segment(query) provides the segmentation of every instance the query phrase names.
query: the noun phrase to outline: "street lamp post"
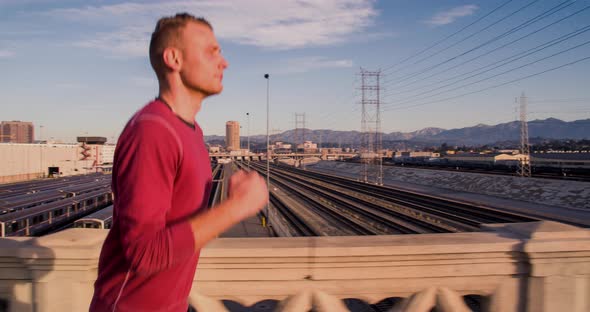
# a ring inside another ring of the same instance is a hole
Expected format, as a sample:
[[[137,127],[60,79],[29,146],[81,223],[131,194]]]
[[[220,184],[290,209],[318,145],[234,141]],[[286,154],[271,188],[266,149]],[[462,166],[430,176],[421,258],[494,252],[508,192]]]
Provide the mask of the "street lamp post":
[[[90,166],[89,168],[88,162],[89,164],[89,160],[87,157],[85,160],[86,172],[87,175],[90,172],[91,168]],[[87,143],[88,141],[88,133],[89,132],[85,131],[85,137],[84,142]]]
[[[40,172],[41,178],[44,178],[43,161],[43,154],[42,137],[43,125],[40,125],[39,137],[40,155]]]
[[[269,180],[270,174],[270,159],[271,155],[270,150],[269,124],[269,84],[270,78],[269,74],[265,74],[264,77],[267,81],[267,95],[266,99],[267,117],[267,151],[267,186],[269,194],[268,193],[267,207],[266,216],[268,219],[270,208],[270,184]]]
[[[249,133],[250,127],[250,116],[249,112],[246,113],[247,117],[247,166],[249,170],[250,168],[250,131]]]

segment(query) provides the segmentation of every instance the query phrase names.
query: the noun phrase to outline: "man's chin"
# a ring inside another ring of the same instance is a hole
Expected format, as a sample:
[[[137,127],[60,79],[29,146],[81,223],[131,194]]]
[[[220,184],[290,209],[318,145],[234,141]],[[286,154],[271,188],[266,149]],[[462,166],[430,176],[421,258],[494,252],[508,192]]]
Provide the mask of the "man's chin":
[[[212,90],[211,91],[208,95],[211,96],[211,95],[215,95],[220,94],[223,90],[223,85],[220,85],[219,87]]]
[[[205,95],[205,97],[216,95],[222,92],[223,88],[223,87],[221,84],[219,87],[215,88],[211,88],[207,89],[203,88],[193,88],[193,90],[197,91]]]

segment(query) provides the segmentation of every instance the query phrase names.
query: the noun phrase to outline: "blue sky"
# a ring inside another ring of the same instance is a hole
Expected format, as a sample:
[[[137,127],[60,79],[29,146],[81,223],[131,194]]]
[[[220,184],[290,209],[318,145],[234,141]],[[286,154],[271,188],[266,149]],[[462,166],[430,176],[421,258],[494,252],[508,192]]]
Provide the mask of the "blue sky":
[[[382,128],[385,132],[418,130],[427,127],[455,128],[515,120],[515,98],[524,91],[529,97],[529,119],[553,117],[568,120],[590,118],[589,59],[547,73],[479,92],[475,92],[585,58],[590,56],[589,30],[550,47],[474,77],[469,76],[490,68],[486,66],[510,57],[590,25],[590,1],[518,0],[457,1],[451,0],[317,0],[283,1],[276,0],[154,1],[0,0],[0,88],[2,96],[0,119],[33,121],[37,127],[43,125],[43,137],[72,141],[79,135],[96,135],[116,138],[132,113],[157,95],[157,84],[146,55],[149,38],[158,17],[185,11],[210,19],[230,65],[224,76],[224,92],[205,101],[197,120],[207,134],[224,135],[225,120],[236,120],[243,124],[242,135],[247,132],[246,112],[251,113],[250,134],[266,133],[266,82],[262,75],[270,73],[271,129],[284,131],[295,127],[295,113],[306,113],[306,127],[314,129],[361,130],[359,69],[382,70]],[[555,7],[552,14],[492,42],[485,43]],[[421,51],[473,22],[477,22],[420,55]],[[564,20],[535,33],[530,34],[560,19]]]

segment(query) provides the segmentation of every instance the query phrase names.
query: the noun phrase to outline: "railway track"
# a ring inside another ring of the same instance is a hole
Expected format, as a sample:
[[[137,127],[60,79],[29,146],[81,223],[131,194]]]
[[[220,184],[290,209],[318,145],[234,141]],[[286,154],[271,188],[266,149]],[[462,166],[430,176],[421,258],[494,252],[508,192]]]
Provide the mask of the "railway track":
[[[224,165],[222,164],[216,164],[212,170],[212,186],[208,202],[208,207],[212,207],[220,202],[223,191],[224,169],[223,171]]]
[[[325,205],[311,204],[311,210],[323,212],[317,214],[326,216],[327,207],[333,211],[329,218],[356,219],[351,226],[359,226],[364,228],[365,233],[360,233],[355,235],[421,233],[431,233],[477,231],[482,223],[501,223],[539,221],[539,218],[503,211],[485,206],[480,206],[392,188],[367,184],[350,179],[287,167],[282,167],[273,166],[271,176],[272,184],[288,190],[298,197],[307,198],[309,206],[309,198],[314,198],[314,202],[323,201]],[[250,163],[253,169],[264,172],[264,166],[256,163]]]
[[[332,202],[330,202],[321,197],[315,196],[310,196],[310,188],[303,184],[294,183],[288,179],[280,178],[275,175],[271,179],[272,185],[276,185],[289,194],[312,214],[319,217],[323,222],[315,225],[316,231],[324,235],[374,235],[379,234],[379,230],[372,224],[364,219],[358,218],[354,218],[349,215],[343,214],[342,206],[336,205]],[[297,210],[293,209],[296,214]],[[309,218],[305,219],[310,222]]]
[[[369,201],[359,202],[359,199],[339,191],[331,190],[327,187],[308,181],[310,179],[299,179],[290,175],[274,171],[271,175],[271,184],[273,188],[278,187],[291,197],[296,198],[299,203],[299,210],[292,207],[281,208],[280,215],[284,214],[283,210],[290,214],[299,215],[303,214],[300,210],[308,210],[313,215],[307,214],[307,218],[299,216],[299,219],[308,219],[304,223],[309,225],[309,219],[321,218],[323,222],[313,222],[318,224],[327,223],[331,229],[338,229],[338,231],[330,231],[324,226],[314,231],[323,235],[377,235],[451,232],[454,228],[448,228],[431,220],[426,221],[418,219],[413,216],[389,210]],[[261,170],[265,169],[254,164],[253,169]],[[271,191],[271,199],[275,197]]]
[[[273,173],[284,177],[290,183],[297,185],[302,189],[298,195],[302,197],[312,196],[325,203],[327,207],[337,211],[330,217],[337,218],[344,218],[354,220],[358,220],[353,224],[365,228],[365,233],[357,233],[361,235],[409,234],[446,232],[453,231],[455,228],[447,228],[442,224],[431,221],[433,219],[425,220],[384,207],[378,203],[365,196],[356,196],[345,189],[341,188],[335,188],[328,184],[312,179],[303,179],[294,175],[287,175],[275,172]]]
[[[281,217],[289,224],[289,228],[293,230],[292,236],[321,236],[321,232],[314,228],[308,225],[305,221],[305,219],[296,213],[275,195],[272,192],[270,198],[270,203],[278,212]]]
[[[293,168],[281,167],[280,170],[292,172],[308,178],[325,179],[335,185],[352,188],[357,192],[370,196],[377,196],[393,203],[417,209],[437,215],[441,217],[446,217],[452,219],[470,226],[476,227],[483,223],[506,223],[538,221],[540,220],[537,218],[521,214],[508,212],[491,207],[482,205],[476,205],[472,204],[404,190],[397,189],[392,187],[374,185],[361,182],[351,179],[328,174],[319,173],[310,171],[304,171]]]
[[[283,235],[292,236],[322,236],[322,230],[319,228],[311,225],[306,221],[306,217],[296,210],[277,195],[275,191],[271,189],[269,199],[270,205],[277,211],[279,219],[285,224],[280,226],[283,230],[289,232],[289,234],[283,232]],[[242,169],[247,171],[251,170],[255,170],[252,165],[248,166],[242,163],[234,163],[238,169]],[[277,182],[273,180],[273,185],[277,185]],[[279,226],[275,225],[275,232]]]

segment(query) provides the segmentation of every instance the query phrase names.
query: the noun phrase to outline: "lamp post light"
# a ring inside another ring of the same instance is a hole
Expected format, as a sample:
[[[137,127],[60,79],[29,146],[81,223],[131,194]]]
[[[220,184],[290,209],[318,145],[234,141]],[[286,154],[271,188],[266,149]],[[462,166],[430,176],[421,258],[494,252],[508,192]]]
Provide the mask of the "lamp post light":
[[[267,180],[268,196],[266,212],[266,216],[268,219],[270,208],[270,179],[269,181],[270,173],[270,159],[271,155],[270,148],[269,125],[269,84],[270,78],[269,74],[265,74],[264,77],[266,79],[267,83],[267,95],[266,99],[267,117],[267,152]],[[263,220],[263,224],[265,223]]]

